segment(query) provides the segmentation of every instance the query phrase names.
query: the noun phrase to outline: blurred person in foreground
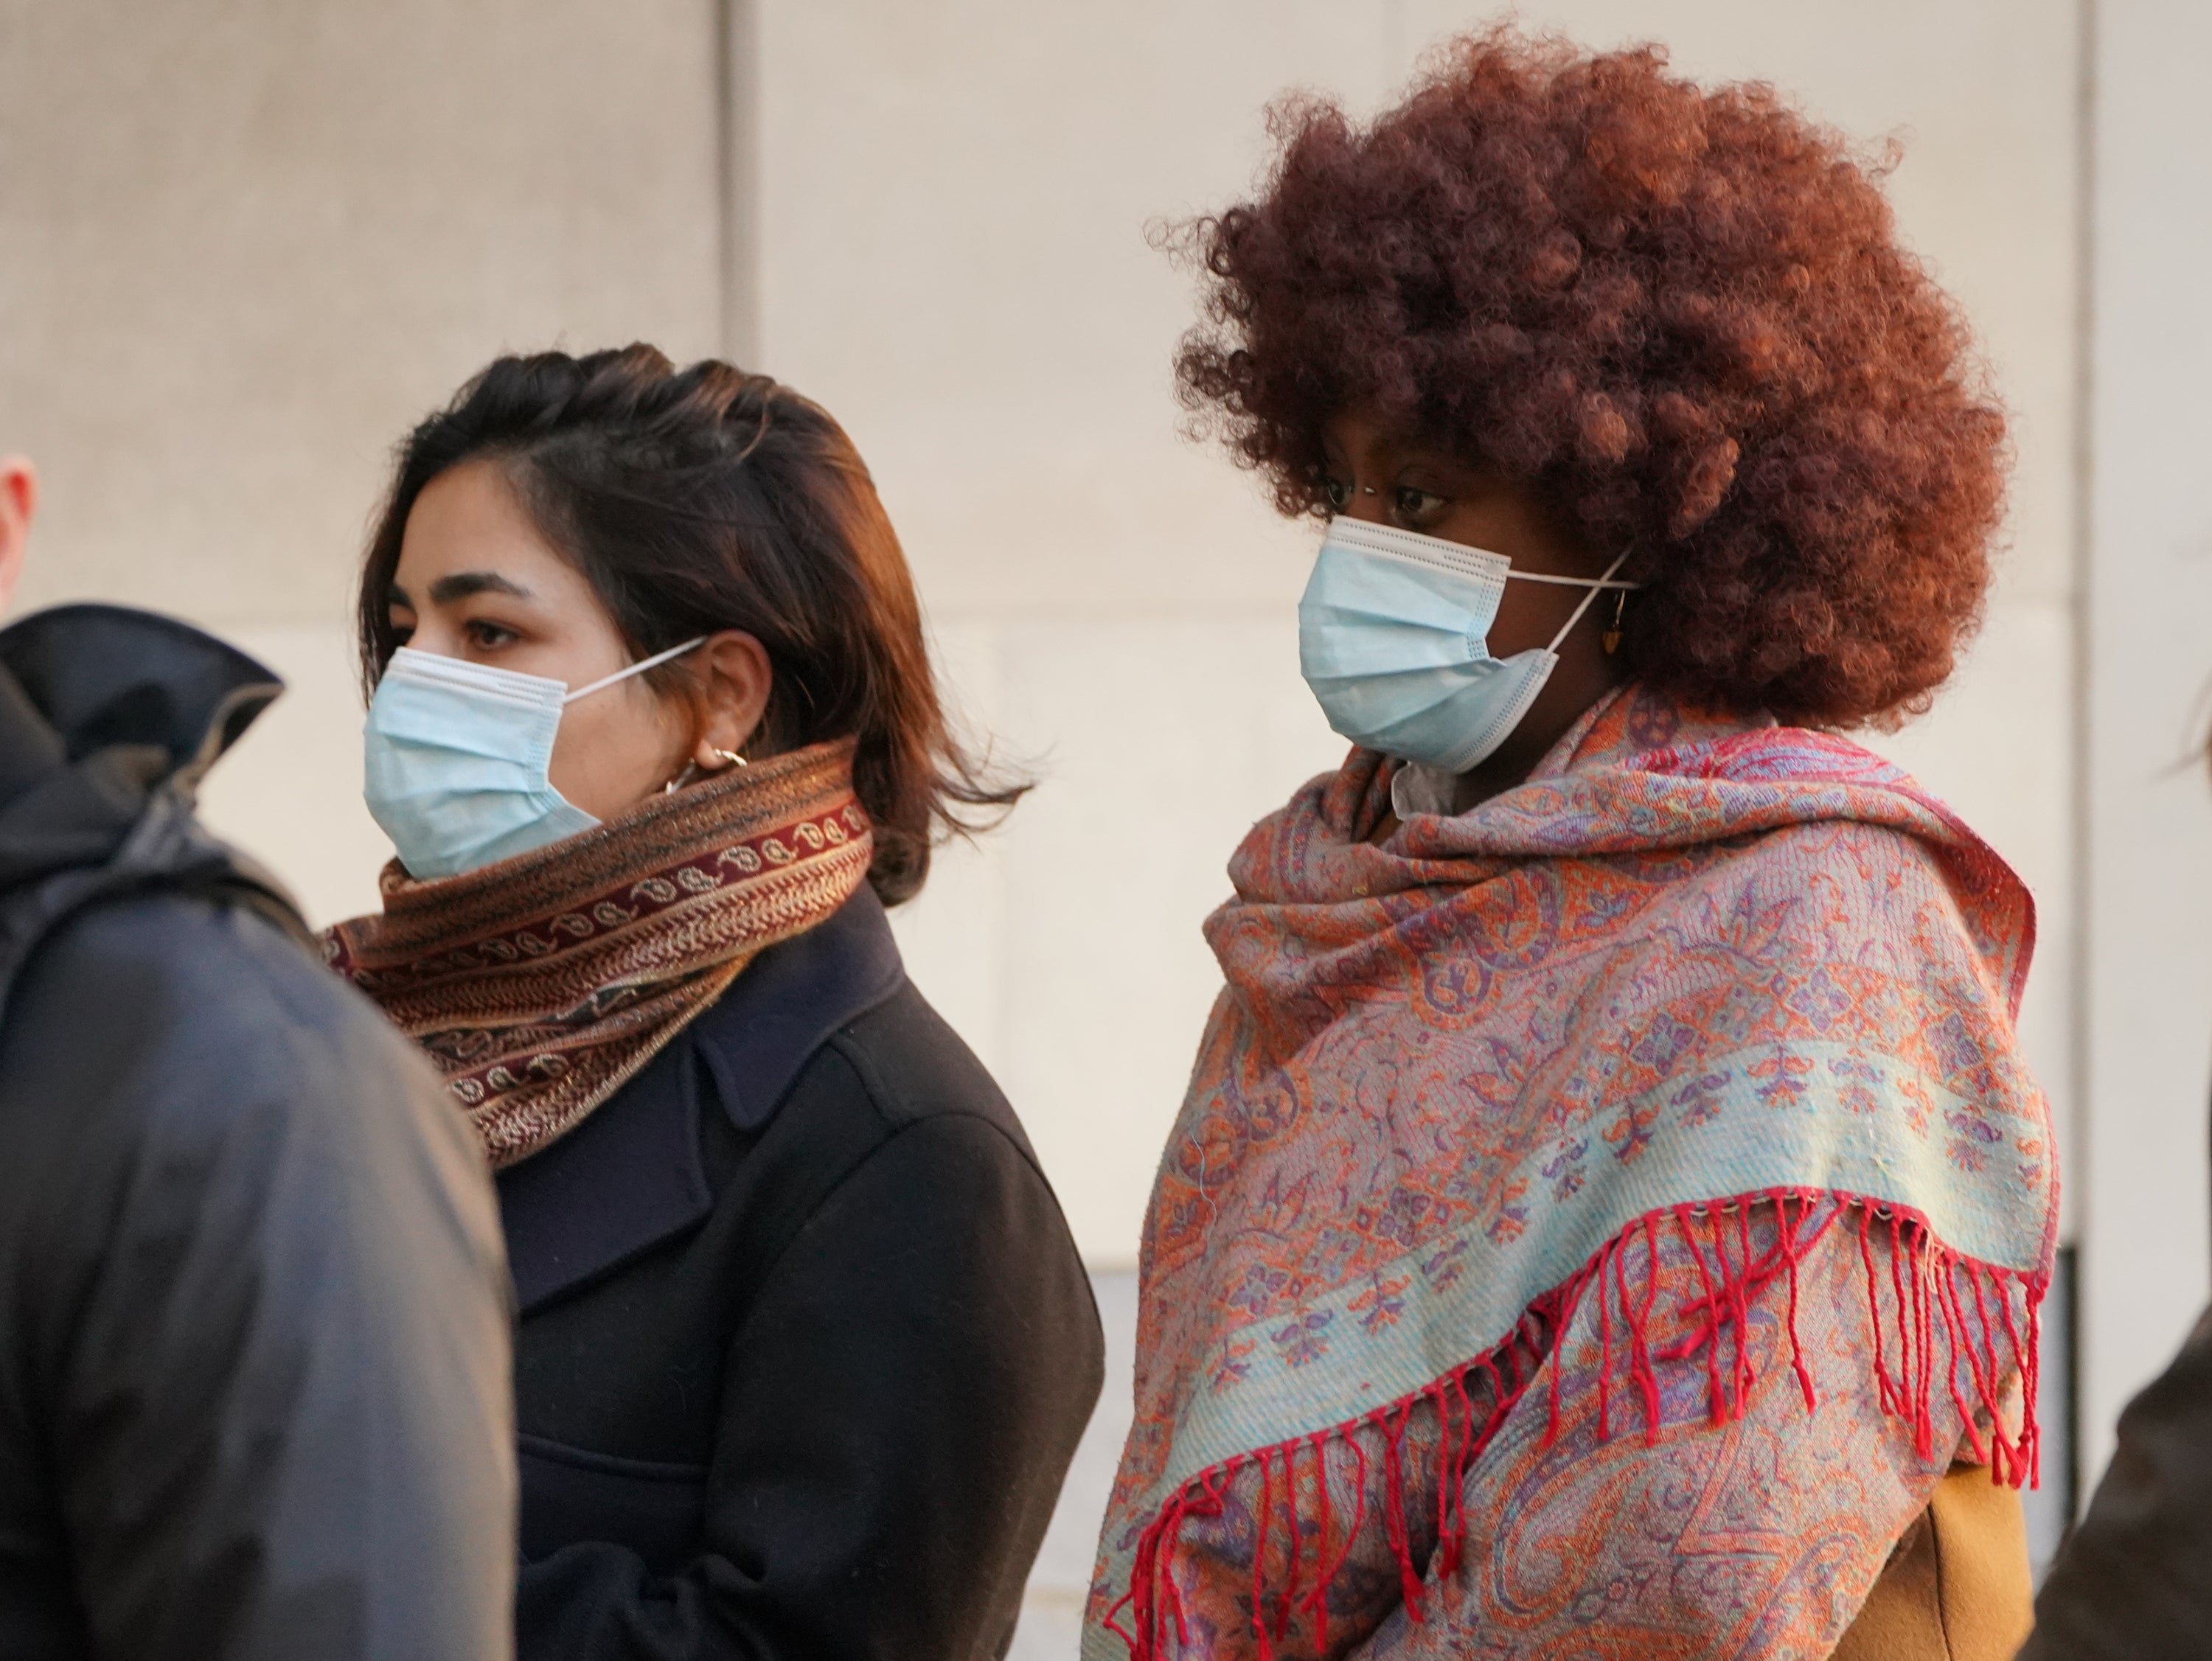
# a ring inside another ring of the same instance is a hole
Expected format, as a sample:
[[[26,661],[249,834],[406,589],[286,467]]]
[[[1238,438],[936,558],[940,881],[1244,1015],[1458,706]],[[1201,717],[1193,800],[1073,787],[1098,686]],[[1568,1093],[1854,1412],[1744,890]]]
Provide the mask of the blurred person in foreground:
[[[1103,1342],[1083,1265],[1019,1122],[988,1073],[907,979],[886,911],[921,892],[937,840],[1003,809],[1021,792],[986,780],[942,715],[906,561],[860,457],[827,412],[768,377],[630,349],[498,360],[408,437],[360,581],[369,807],[397,845],[379,912],[333,931],[331,959],[436,1060],[496,1176],[520,1310],[515,1371],[522,1491],[517,1648],[525,1660],[989,1661],[1010,1642],[1028,1572],[1101,1384]]]
[[[1103,1532],[1085,1657],[1518,1656],[2003,1658],[2027,1629],[2030,1585],[2018,1487],[2035,1468],[2034,1318],[2051,1268],[2056,1188],[2046,1104],[2018,1055],[2013,1024],[2033,936],[2029,894],[1998,858],[1923,788],[1837,730],[1893,724],[1926,707],[1980,610],[2003,498],[2003,417],[1978,385],[1966,326],[1899,239],[1880,189],[1842,142],[1759,86],[1706,88],[1670,75],[1655,47],[1599,55],[1501,30],[1458,42],[1405,102],[1363,127],[1317,100],[1278,112],[1283,154],[1261,196],[1192,227],[1212,318],[1180,354],[1181,385],[1290,513],[1327,524],[1298,618],[1304,676],[1352,755],[1252,831],[1207,932],[1227,977],[1158,1179],[1144,1242],[1134,1424]]]
[[[2069,1534],[2036,1599],[2037,1625],[2019,1661],[2197,1661],[2212,1654],[2212,1311],[2200,1318],[2169,1368],[2132,1400],[2120,1417],[2113,1457],[2081,1521]]]
[[[2037,1624],[2020,1661],[2175,1661],[2212,1656],[2212,1310],[2204,1312],[2166,1371],[2131,1400],[2119,1418],[2112,1457],[2079,1523],[2069,1532],[2036,1599]]]
[[[505,1597],[515,1498],[507,1390],[507,1285],[491,1192],[429,1074],[368,1003],[320,973],[311,937],[273,880],[204,832],[192,816],[195,786],[282,687],[260,664],[183,623],[109,605],[71,605],[35,614],[0,632],[0,1654],[11,1661],[498,1661],[512,1653]],[[27,464],[0,459],[0,605],[21,573],[37,485]]]

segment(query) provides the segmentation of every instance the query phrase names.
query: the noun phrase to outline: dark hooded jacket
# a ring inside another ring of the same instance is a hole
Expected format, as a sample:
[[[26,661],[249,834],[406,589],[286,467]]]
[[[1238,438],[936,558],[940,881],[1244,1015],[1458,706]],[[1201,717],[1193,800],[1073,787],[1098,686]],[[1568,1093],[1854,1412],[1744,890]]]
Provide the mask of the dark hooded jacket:
[[[191,805],[198,779],[281,688],[259,664],[181,623],[108,606],[67,606],[0,631],[0,1654],[11,1661],[76,1661],[76,1658],[483,1661],[507,1655],[514,1520],[505,1274],[494,1203],[478,1153],[426,1068],[370,1005],[319,968],[303,927],[276,884],[198,826]]]

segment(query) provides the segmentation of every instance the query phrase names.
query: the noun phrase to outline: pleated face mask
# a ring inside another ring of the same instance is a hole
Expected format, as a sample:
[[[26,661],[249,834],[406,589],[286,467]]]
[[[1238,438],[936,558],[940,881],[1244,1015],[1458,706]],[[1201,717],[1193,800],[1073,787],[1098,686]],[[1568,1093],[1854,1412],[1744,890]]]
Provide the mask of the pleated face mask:
[[[600,821],[561,797],[547,773],[564,706],[683,654],[702,643],[695,639],[571,692],[562,682],[403,647],[394,652],[376,688],[364,730],[365,801],[410,875],[422,881],[458,876],[590,829]]]
[[[1506,556],[1393,526],[1340,518],[1332,520],[1299,607],[1301,668],[1334,731],[1365,749],[1457,773],[1468,771],[1493,754],[1527,713],[1558,662],[1557,650],[1601,591],[1638,586],[1613,579],[1627,554],[1624,551],[1598,580],[1514,572]],[[1547,647],[1532,648],[1502,659],[1491,655],[1486,637],[1510,579],[1584,588],[1586,597]]]

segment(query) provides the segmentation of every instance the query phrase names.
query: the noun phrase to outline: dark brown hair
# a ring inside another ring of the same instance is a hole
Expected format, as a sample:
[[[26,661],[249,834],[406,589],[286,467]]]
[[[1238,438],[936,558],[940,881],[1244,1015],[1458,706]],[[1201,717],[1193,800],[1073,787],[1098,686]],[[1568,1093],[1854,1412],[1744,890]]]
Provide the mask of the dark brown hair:
[[[1951,302],[1899,242],[1882,191],[1846,143],[1758,84],[1705,88],[1669,73],[1658,47],[1595,54],[1500,28],[1456,42],[1407,100],[1362,128],[1326,101],[1293,101],[1275,112],[1281,158],[1261,197],[1185,227],[1184,244],[1205,272],[1206,323],[1185,339],[1177,364],[1183,399],[1243,463],[1268,475],[1283,512],[1326,513],[1322,427],[1352,408],[1527,487],[1595,551],[1632,550],[1625,651],[1643,679],[1697,703],[1840,727],[1924,709],[1980,613],[2008,464],[2003,414],[1982,388],[1967,330]]]
[[[770,754],[836,738],[855,737],[854,790],[875,827],[871,883],[887,905],[910,899],[924,883],[935,840],[980,828],[1023,794],[1027,784],[994,782],[949,730],[927,653],[910,572],[867,470],[845,432],[822,408],[770,378],[710,360],[679,370],[655,348],[639,344],[582,356],[550,353],[496,359],[401,444],[393,482],[367,550],[359,593],[358,627],[364,685],[372,692],[396,646],[387,601],[410,511],[430,481],[462,462],[485,458],[503,467],[549,541],[580,569],[639,658],[718,629],[743,629],[762,641],[775,674],[757,743]],[[690,671],[677,662],[646,672],[659,691],[681,696],[696,690]]]

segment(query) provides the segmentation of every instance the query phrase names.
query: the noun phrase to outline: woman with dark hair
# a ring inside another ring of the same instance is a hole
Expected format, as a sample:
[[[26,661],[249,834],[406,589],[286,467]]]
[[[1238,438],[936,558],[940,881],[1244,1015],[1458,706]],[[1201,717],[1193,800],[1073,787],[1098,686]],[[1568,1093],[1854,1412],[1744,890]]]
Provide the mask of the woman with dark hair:
[[[1351,756],[1250,833],[1208,933],[1227,978],[1158,1178],[1144,1244],[1135,1421],[1102,1541],[1085,1657],[2008,1657],[2027,1627],[2030,1591],[2017,1488],[2035,1469],[2035,1312],[2051,1267],[2057,1195],[2046,1105],[2018,1057],[2013,1024],[2033,933],[2029,895],[1985,845],[1899,770],[1836,734],[1923,710],[1978,615],[2002,502],[2003,419],[1977,383],[1964,324],[1898,239],[1879,188],[1844,144],[1758,86],[1705,89],[1668,74],[1656,48],[1598,55],[1500,30],[1460,42],[1407,101],[1363,128],[1315,101],[1280,112],[1281,159],[1263,194],[1193,228],[1210,318],[1181,352],[1183,394],[1291,513],[1327,524],[1299,615],[1304,672]]]
[[[518,1653],[530,1658],[981,1658],[1004,1652],[1032,1559],[1102,1380],[1102,1339],[1084,1270],[1018,1122],[986,1072],[905,979],[884,912],[921,888],[934,840],[1019,794],[987,781],[946,730],[903,557],[859,456],[826,412],[768,378],[629,349],[498,360],[408,438],[362,574],[368,805],[397,847],[380,912],[331,931],[331,960],[428,1052],[495,1166],[520,1309],[514,1367],[522,1477]]]

